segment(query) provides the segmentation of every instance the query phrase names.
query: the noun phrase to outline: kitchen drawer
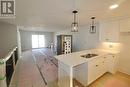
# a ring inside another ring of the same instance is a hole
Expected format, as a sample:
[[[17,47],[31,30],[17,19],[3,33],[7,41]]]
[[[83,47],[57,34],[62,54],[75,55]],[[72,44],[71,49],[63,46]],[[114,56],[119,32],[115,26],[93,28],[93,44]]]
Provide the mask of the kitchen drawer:
[[[102,60],[103,62],[103,58],[102,57],[98,57],[94,59],[93,59],[88,62],[89,65],[90,63],[90,65],[94,63],[96,64],[101,62]]]

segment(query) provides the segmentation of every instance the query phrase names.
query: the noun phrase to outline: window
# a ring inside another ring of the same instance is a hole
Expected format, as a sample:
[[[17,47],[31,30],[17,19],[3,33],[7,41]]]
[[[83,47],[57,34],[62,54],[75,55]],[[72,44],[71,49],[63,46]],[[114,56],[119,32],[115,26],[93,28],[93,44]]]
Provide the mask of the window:
[[[32,48],[38,48],[45,47],[45,36],[43,35],[32,35]]]

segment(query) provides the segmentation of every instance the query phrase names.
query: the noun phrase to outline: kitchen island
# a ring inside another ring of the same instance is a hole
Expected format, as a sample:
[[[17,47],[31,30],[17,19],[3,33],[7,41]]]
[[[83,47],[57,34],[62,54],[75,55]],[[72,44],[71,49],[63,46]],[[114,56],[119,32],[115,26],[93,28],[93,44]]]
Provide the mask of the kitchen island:
[[[98,49],[90,49],[92,50],[88,50],[77,52],[56,56],[55,57],[57,60],[58,58],[58,67],[59,65],[58,72],[58,83],[59,87],[73,87],[73,79],[75,79],[82,84],[82,85],[87,86],[90,84],[105,73],[106,72],[115,73],[116,71],[117,58],[116,58],[117,56],[116,55],[120,52],[115,51],[111,51]],[[98,56],[94,56],[90,58],[86,58],[82,56],[87,54],[95,54]]]

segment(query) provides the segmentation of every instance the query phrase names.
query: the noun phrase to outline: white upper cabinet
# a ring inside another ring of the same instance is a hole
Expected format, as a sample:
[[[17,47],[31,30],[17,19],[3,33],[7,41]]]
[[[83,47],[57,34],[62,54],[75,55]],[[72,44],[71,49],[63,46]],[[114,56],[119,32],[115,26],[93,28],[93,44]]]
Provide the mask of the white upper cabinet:
[[[130,18],[126,18],[128,19],[124,19],[120,20],[120,32],[130,32]]]
[[[99,35],[100,41],[105,42],[118,42],[119,40],[119,21],[108,21],[106,22],[100,22],[99,29]]]

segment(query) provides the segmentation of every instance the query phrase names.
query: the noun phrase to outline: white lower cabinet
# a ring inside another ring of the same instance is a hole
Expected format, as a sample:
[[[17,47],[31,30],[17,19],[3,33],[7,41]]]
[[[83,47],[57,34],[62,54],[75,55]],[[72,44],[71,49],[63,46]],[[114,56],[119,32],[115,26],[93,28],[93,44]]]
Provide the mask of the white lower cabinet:
[[[118,56],[114,55],[107,55],[107,62],[106,60],[107,64],[108,72],[113,73],[111,74],[115,74],[117,70],[116,66],[117,62],[117,58],[116,57]]]
[[[97,77],[97,73],[99,73],[95,71],[99,71],[98,70],[95,64],[94,63],[90,63],[89,65],[88,63],[88,70],[89,68],[88,73],[88,79],[87,84],[89,84],[93,82],[93,81],[97,79],[94,79]]]
[[[74,72],[75,72],[74,74],[74,78],[79,81],[79,82],[85,86],[87,86],[103,75],[104,73],[109,72],[114,74],[116,71],[115,67],[116,61],[116,56],[114,55],[107,55],[100,57],[98,59],[98,57],[89,61],[85,64],[80,65],[75,67]]]
[[[104,63],[106,63],[104,58],[102,57],[100,58],[98,58],[94,60],[88,62],[88,84],[90,84],[102,75],[107,71],[106,68],[106,64]]]

